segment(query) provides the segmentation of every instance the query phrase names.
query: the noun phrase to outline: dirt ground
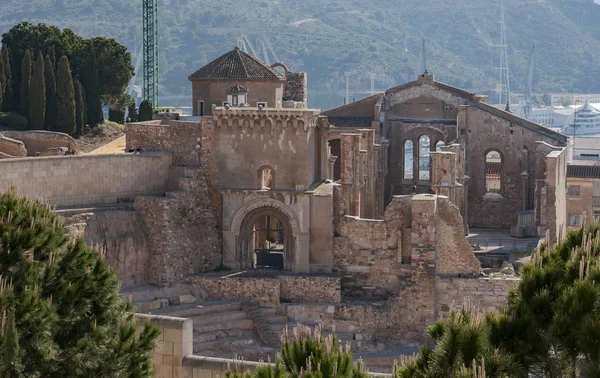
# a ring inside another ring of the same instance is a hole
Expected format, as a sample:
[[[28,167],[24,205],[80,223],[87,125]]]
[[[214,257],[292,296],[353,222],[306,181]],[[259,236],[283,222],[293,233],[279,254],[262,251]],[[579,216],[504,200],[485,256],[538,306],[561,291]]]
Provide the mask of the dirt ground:
[[[87,153],[92,151],[124,135],[124,125],[120,125],[112,122],[107,122],[92,128],[88,128],[84,129],[84,133],[80,138],[76,139],[79,148],[77,150],[78,153]]]

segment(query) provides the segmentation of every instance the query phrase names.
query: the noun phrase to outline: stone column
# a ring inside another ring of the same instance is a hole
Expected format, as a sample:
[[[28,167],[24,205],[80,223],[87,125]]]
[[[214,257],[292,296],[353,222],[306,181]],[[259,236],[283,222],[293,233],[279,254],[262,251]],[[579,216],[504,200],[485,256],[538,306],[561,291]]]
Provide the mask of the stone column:
[[[328,163],[328,178],[332,180],[334,179],[334,166],[336,161],[338,157],[333,155],[332,156],[329,150]]]
[[[527,172],[522,172],[521,175],[521,194],[522,198],[521,209],[523,211],[527,210],[528,204],[528,188],[529,176]]]

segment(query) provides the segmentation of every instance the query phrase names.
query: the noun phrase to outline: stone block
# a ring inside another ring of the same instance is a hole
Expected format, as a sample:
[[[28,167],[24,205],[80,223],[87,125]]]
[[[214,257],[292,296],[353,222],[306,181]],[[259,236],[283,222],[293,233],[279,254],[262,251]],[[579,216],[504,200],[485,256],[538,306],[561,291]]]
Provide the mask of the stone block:
[[[173,342],[163,341],[162,343],[157,350],[157,353],[159,353],[163,355],[164,357],[165,355],[168,356],[173,355]]]
[[[173,329],[165,328],[163,331],[163,338],[165,342],[169,342],[176,343],[174,342],[181,343],[182,343],[182,338],[183,338],[181,329]]]
[[[182,366],[183,357],[181,356],[165,356],[167,355],[163,356],[163,365],[178,366]]]
[[[182,304],[191,304],[196,303],[196,299],[193,295],[189,294],[179,295],[179,303]]]

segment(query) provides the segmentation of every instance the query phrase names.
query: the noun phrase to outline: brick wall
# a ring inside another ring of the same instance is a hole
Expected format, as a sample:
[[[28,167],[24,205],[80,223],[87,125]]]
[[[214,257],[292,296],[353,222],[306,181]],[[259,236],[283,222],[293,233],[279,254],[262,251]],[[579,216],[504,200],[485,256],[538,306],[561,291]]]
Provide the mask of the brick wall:
[[[495,278],[444,278],[438,277],[435,282],[436,296],[436,312],[438,318],[448,316],[452,310],[459,310],[463,304],[467,303],[476,307],[481,310],[498,310],[502,306],[506,304],[507,297],[509,289],[518,284],[519,279],[515,278],[493,279]]]
[[[275,277],[270,278],[266,277],[261,278],[253,277],[196,276],[186,278],[186,282],[191,284],[191,290],[195,297],[204,300],[228,300],[255,301],[259,302],[262,306],[271,307],[278,307],[280,302],[280,286],[279,279]]]
[[[164,195],[169,166],[171,165],[171,156],[168,152],[155,153],[102,155],[86,155],[9,159],[0,160],[0,192],[5,191],[12,187],[22,196],[41,198],[56,206],[74,206],[117,202],[121,198],[131,199],[141,195]]]

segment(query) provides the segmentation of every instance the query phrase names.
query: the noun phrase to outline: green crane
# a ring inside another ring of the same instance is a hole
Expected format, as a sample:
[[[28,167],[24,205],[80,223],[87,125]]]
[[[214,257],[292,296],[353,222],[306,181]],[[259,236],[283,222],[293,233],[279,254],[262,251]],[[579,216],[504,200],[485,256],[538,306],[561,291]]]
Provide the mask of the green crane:
[[[158,68],[158,9],[157,0],[142,0],[143,4],[143,98],[151,103],[154,108],[158,108],[159,79]]]

